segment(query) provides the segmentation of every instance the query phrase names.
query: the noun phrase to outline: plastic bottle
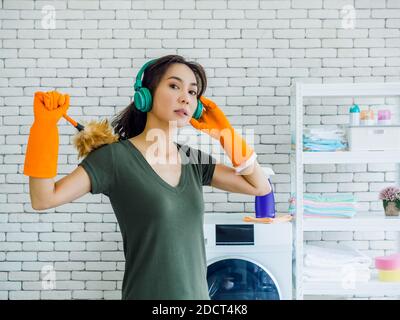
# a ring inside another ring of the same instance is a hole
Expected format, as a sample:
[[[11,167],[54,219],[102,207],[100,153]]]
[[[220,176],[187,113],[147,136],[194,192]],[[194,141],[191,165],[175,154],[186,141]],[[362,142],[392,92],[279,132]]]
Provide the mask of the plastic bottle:
[[[359,126],[360,124],[360,110],[358,105],[356,104],[354,104],[351,108],[350,106],[350,111],[349,109],[350,115],[349,124],[352,126]]]
[[[370,125],[374,125],[375,123],[374,117],[374,113],[372,109],[370,107],[368,110],[364,110],[361,112],[360,119],[360,124],[363,125],[367,126]]]
[[[272,184],[269,178],[268,180],[271,186],[271,192],[265,195],[261,196],[256,196],[255,199],[255,208],[256,218],[275,218],[275,204],[274,193],[272,188]]]
[[[378,113],[378,119],[377,123],[380,125],[391,125],[391,114],[390,110],[379,110]]]

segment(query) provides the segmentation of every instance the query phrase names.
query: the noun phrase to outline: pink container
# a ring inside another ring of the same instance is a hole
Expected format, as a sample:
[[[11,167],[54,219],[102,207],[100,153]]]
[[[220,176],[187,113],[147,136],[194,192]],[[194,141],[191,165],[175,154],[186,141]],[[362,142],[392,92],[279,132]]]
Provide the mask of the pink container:
[[[384,270],[389,270],[400,269],[400,253],[396,254],[392,254],[394,255],[376,257],[375,260],[375,266],[377,269]]]
[[[390,110],[379,110],[378,113],[378,120],[390,120],[391,118],[391,114]]]

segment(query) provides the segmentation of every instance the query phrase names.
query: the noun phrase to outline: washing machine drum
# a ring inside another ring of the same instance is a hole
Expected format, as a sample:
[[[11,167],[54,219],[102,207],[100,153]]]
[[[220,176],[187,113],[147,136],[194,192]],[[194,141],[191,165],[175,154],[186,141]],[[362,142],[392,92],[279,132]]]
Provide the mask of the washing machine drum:
[[[217,261],[209,265],[207,269],[207,279],[209,291],[210,300],[280,300],[280,291],[278,285],[266,269],[255,263],[244,259],[229,258]]]

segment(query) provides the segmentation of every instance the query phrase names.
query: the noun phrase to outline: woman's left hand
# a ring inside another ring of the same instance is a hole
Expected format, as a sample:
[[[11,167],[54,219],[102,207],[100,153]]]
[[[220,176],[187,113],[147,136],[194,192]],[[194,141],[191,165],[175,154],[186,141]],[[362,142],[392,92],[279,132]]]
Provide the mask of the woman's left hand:
[[[211,100],[201,95],[200,100],[204,107],[201,117],[197,120],[191,117],[190,123],[197,129],[206,133],[215,139],[220,140],[222,130],[227,129],[229,130],[233,128],[225,115],[219,107]]]
[[[195,128],[206,133],[219,141],[225,151],[231,160],[234,167],[239,169],[249,158],[256,159],[253,155],[255,152],[235,130],[230,123],[222,111],[213,101],[201,96],[199,100],[203,103],[204,109],[202,115],[199,120],[193,118],[189,121]]]

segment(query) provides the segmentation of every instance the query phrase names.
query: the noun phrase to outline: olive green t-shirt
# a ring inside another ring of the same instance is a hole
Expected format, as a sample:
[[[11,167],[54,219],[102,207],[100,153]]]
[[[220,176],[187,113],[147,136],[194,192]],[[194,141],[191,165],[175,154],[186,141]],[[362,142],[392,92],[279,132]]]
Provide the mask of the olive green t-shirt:
[[[156,299],[161,300],[174,299],[178,300],[189,299],[209,300],[207,280],[207,269],[203,231],[204,205],[202,185],[210,185],[216,164],[215,158],[200,150],[176,143],[182,162],[181,176],[178,185],[174,188],[157,174],[139,150],[128,140],[123,140],[101,147],[91,152],[80,164],[90,176],[92,194],[102,193],[108,196],[118,222],[122,235],[125,260],[125,269],[122,286],[122,299]]]

